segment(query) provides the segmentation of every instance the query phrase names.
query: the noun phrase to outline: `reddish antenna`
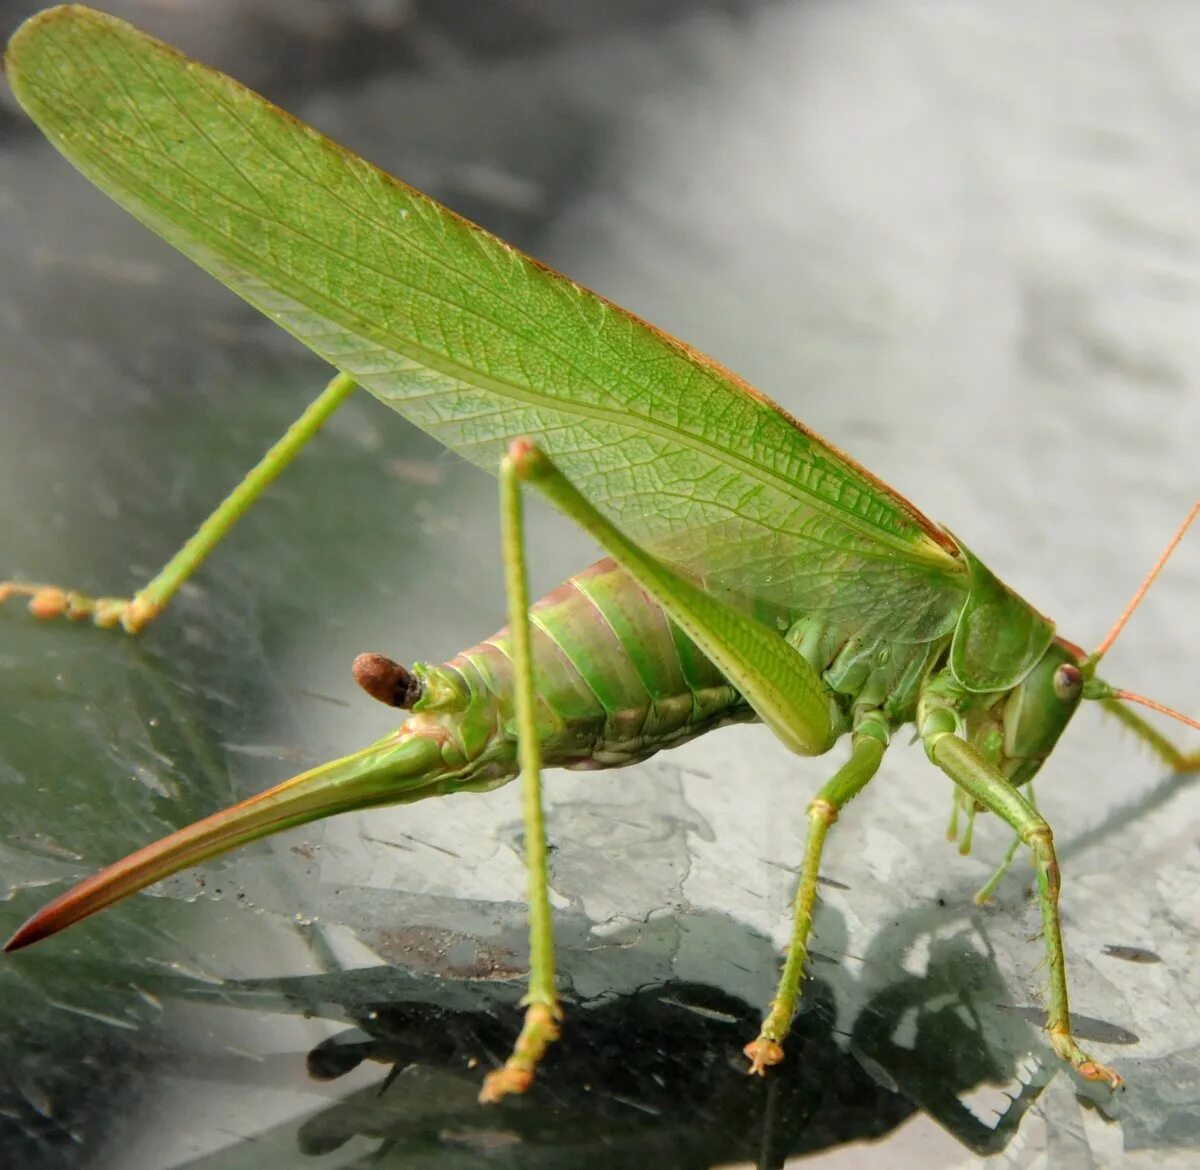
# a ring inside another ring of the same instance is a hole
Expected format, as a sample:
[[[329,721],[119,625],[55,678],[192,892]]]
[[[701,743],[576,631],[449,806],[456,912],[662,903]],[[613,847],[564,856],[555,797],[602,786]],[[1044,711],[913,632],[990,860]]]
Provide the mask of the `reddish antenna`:
[[[1094,667],[1107,652],[1130,618],[1137,607],[1192,523],[1200,512],[1200,500],[1197,500],[1153,567],[1099,647],[1087,658],[1086,665]],[[1152,706],[1155,704],[1140,699]]]
[[[1086,675],[1091,679],[1096,665],[1111,646],[1122,630],[1192,523],[1200,512],[1200,500],[1197,500],[1153,567],[1097,650],[1082,663]],[[1095,694],[1091,697],[1123,700],[1140,704],[1176,719],[1200,731],[1199,722],[1175,710],[1139,694],[1113,687],[1094,679]]]

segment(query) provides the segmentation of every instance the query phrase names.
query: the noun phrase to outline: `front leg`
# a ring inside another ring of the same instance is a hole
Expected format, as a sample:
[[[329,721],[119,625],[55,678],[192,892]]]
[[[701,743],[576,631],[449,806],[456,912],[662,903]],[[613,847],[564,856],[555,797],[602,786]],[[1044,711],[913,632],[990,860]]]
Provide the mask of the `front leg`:
[[[929,758],[972,798],[1007,821],[1030,848],[1034,856],[1049,971],[1050,995],[1047,1029],[1053,1050],[1086,1079],[1105,1082],[1114,1090],[1123,1083],[1118,1073],[1085,1054],[1072,1036],[1059,911],[1060,873],[1050,825],[1013,785],[967,741],[944,728],[932,727],[921,733]]]

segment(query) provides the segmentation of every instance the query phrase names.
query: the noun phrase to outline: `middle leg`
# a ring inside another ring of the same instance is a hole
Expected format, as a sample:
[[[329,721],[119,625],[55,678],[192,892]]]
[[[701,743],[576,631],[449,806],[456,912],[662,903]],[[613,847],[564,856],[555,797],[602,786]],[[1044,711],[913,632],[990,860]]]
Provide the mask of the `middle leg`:
[[[781,1062],[784,1056],[782,1043],[790,1030],[800,992],[800,986],[807,957],[820,861],[826,836],[842,807],[861,791],[878,770],[888,741],[888,727],[878,712],[871,712],[856,721],[850,758],[815,796],[808,808],[809,828],[794,904],[792,935],[777,991],[757,1038],[743,1049],[751,1062],[749,1073],[763,1076],[766,1068]]]
[[[1049,974],[1049,1009],[1046,1027],[1053,1050],[1085,1079],[1105,1082],[1114,1090],[1123,1083],[1119,1074],[1087,1055],[1072,1036],[1059,908],[1061,878],[1050,825],[1019,791],[967,741],[948,731],[925,737],[926,749],[932,761],[973,798],[1008,822],[1034,854]]]

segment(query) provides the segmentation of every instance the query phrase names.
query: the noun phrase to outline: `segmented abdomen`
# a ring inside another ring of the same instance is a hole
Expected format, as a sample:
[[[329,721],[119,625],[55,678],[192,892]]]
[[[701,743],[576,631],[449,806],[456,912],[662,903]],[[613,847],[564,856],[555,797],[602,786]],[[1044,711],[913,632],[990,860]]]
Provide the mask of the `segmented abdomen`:
[[[716,668],[666,616],[660,606],[620,568],[607,558],[578,574],[535,604],[530,611],[539,723],[545,764],[579,768],[599,768],[628,764],[722,724],[753,719],[753,712]],[[494,702],[499,725],[494,732],[513,735],[513,669],[507,629],[444,664],[463,679],[475,703]]]

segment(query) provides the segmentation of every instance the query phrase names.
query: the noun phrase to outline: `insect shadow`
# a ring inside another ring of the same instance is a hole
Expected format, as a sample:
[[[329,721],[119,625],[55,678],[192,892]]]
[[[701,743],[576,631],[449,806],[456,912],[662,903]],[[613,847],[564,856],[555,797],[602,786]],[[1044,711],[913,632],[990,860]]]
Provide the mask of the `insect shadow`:
[[[746,1159],[761,1167],[780,1167],[789,1158],[884,1136],[922,1110],[976,1154],[1003,1150],[1057,1068],[1050,1056],[1021,1087],[1025,1054],[1039,1046],[1034,1025],[1004,1007],[1005,985],[990,955],[979,953],[969,927],[930,946],[928,969],[921,978],[903,974],[868,997],[849,1022],[838,1007],[854,994],[856,979],[841,963],[817,962],[791,1056],[765,1079],[748,1077],[742,1047],[757,1027],[761,1005],[704,980],[659,979],[621,993],[566,997],[572,1027],[548,1057],[544,1075],[527,1095],[481,1112],[476,1099],[481,1073],[504,1059],[518,1027],[519,981],[463,978],[439,972],[414,973],[384,966],[298,977],[228,982],[218,987],[174,979],[154,989],[161,995],[295,1017],[317,1017],[347,1025],[302,1058],[309,1078],[333,1083],[373,1061],[387,1069],[378,1079],[275,1133],[306,1155],[330,1154],[358,1136],[379,1144],[365,1164],[446,1166],[635,1167],[692,1170]],[[603,947],[606,983],[629,985],[628,972],[661,966],[663,945],[677,923],[668,921],[614,935]],[[721,915],[687,914],[687,930],[715,955],[759,953],[770,964],[770,940]],[[981,1086],[1016,1085],[1000,1113],[977,1114],[963,1099]],[[886,944],[911,947],[930,922],[916,913],[891,932]],[[571,946],[564,957],[564,979],[590,961]],[[827,934],[838,935],[835,911],[823,916]]]

